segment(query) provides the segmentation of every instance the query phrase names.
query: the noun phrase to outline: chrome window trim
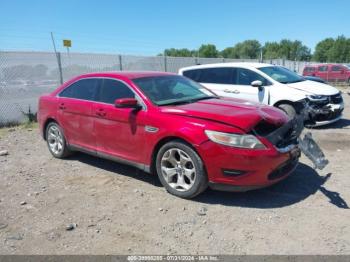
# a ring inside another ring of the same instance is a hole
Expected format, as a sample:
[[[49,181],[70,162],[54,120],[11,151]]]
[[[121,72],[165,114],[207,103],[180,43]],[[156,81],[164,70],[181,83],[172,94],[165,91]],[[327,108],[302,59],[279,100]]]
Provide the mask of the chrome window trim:
[[[68,88],[74,84],[82,80],[89,79],[108,79],[118,81],[122,83],[128,87],[135,95],[135,99],[136,99],[141,103],[142,109],[143,111],[147,111],[147,106],[144,101],[135,91],[129,84],[124,81],[123,80],[111,77],[83,77],[85,78],[81,78],[73,82],[62,90],[57,94],[56,93],[56,97],[59,97],[63,98],[76,100],[81,101],[86,101],[95,103],[100,104],[109,105],[113,106],[113,104],[103,102],[92,100],[81,99],[68,97],[60,96],[61,93]]]

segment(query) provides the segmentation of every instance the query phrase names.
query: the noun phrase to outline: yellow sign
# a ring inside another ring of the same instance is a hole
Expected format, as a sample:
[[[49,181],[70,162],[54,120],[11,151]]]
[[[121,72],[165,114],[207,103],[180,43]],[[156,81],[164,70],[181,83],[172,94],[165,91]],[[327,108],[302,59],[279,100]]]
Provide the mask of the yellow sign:
[[[71,47],[71,40],[63,40],[63,45],[66,47]]]

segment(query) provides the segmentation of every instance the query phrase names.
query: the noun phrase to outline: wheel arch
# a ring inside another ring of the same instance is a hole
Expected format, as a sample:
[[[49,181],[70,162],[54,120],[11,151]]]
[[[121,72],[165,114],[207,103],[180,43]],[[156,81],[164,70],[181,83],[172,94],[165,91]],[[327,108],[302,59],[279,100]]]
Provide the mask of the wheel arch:
[[[275,107],[277,107],[282,104],[288,104],[294,107],[296,103],[289,100],[280,100],[276,102],[272,105]]]
[[[44,123],[42,131],[42,136],[45,141],[46,141],[46,130],[48,125],[53,122],[57,123],[59,125],[58,121],[52,117],[49,117],[49,119],[48,117]]]
[[[280,100],[276,102],[272,105],[277,108],[281,105],[284,104],[286,104],[292,106],[295,110],[298,115],[303,110],[305,106],[303,100],[295,101],[294,102],[289,100]]]
[[[156,168],[155,169],[156,163],[157,154],[162,146],[171,141],[179,141],[184,143],[188,146],[192,148],[198,155],[201,159],[201,157],[199,153],[193,145],[193,144],[184,138],[179,136],[166,136],[159,140],[154,147],[151,154],[150,165],[150,173],[155,174]],[[205,164],[203,161],[203,163],[205,169]]]

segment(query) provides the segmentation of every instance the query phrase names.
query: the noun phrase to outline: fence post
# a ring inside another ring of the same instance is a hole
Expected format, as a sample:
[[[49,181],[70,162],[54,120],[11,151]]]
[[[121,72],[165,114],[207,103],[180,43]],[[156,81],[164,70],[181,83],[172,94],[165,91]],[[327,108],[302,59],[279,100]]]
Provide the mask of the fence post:
[[[62,68],[61,57],[61,53],[59,52],[57,52],[57,60],[58,64],[59,76],[60,84],[63,84],[63,73]]]
[[[167,56],[164,55],[164,71],[167,72]]]
[[[119,61],[119,70],[122,71],[123,70],[122,63],[122,56],[120,55],[118,55]]]

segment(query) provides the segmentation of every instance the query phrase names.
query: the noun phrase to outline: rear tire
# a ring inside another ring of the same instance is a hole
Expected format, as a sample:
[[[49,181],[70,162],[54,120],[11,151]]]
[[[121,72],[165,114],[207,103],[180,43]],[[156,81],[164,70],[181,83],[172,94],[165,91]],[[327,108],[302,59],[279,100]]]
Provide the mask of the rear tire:
[[[286,104],[282,104],[278,105],[278,108],[285,112],[290,118],[291,119],[295,118],[296,114],[297,114],[295,109],[292,105]]]
[[[350,77],[347,82],[350,87]]]
[[[156,162],[156,168],[159,179],[168,192],[176,196],[187,199],[193,198],[204,191],[208,185],[208,180],[203,162],[195,150],[185,143],[179,140],[174,140],[163,145],[157,153]]]
[[[70,155],[71,153],[67,145],[63,130],[62,129],[56,122],[52,122],[47,125],[46,130],[46,139],[49,150],[52,155],[56,158],[62,159]]]

